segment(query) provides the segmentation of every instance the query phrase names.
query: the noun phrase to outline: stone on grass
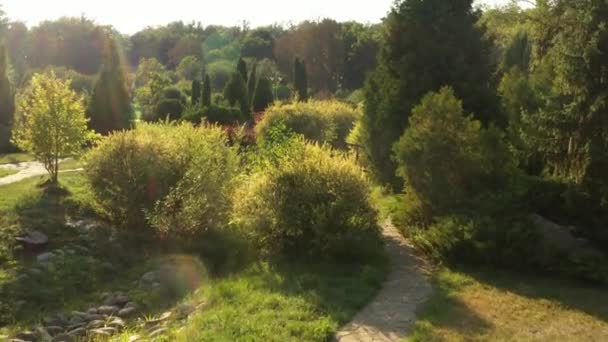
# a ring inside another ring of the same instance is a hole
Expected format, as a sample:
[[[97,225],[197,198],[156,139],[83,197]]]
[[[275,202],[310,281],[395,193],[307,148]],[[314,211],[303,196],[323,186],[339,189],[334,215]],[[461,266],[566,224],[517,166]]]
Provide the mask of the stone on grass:
[[[36,276],[40,275],[44,272],[38,268],[34,267],[29,270],[30,274]]]
[[[117,313],[119,310],[119,308],[115,306],[112,306],[104,305],[97,308],[98,312],[101,314],[111,315]]]
[[[48,333],[54,336],[57,335],[61,334],[64,330],[64,328],[60,326],[55,326],[51,325],[53,326],[46,326],[45,328]]]
[[[118,311],[117,315],[120,317],[127,317],[133,314],[137,310],[136,307],[126,307]]]
[[[55,256],[56,255],[51,252],[47,252],[45,253],[39,254],[36,258],[39,263],[43,263],[50,262]]]
[[[168,331],[168,329],[164,327],[162,327],[152,331],[148,336],[152,338],[158,336]]]
[[[47,244],[49,240],[47,235],[38,231],[31,231],[21,236],[16,238],[17,241],[22,243],[27,247],[39,247],[43,246]]]
[[[148,272],[141,277],[141,281],[145,283],[152,283],[156,281],[157,279],[157,273],[155,272]]]
[[[93,320],[87,324],[87,329],[94,329],[103,327],[105,325],[105,321],[101,320]]]
[[[27,330],[29,331],[23,331],[14,336],[16,337],[14,338],[25,340],[33,340],[37,339],[38,335],[35,332],[31,331]]]
[[[196,307],[192,305],[188,304],[181,304],[176,308],[176,312],[179,319],[185,318],[187,317],[195,311],[196,311]]]
[[[84,335],[86,333],[86,329],[84,327],[80,327],[69,331],[67,334],[68,335],[72,337],[76,337]]]
[[[108,327],[112,327],[121,330],[119,329],[123,329],[126,325],[125,322],[121,319],[117,317],[115,318],[114,318],[109,322],[106,324]]]

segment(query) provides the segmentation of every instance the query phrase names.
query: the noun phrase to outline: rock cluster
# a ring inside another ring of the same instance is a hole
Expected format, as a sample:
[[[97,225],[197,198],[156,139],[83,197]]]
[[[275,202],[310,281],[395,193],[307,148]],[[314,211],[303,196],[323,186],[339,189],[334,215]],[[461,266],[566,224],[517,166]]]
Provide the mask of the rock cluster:
[[[43,341],[61,342],[66,341],[73,341],[88,337],[93,338],[107,336],[111,336],[121,331],[126,326],[125,319],[134,315],[137,311],[138,307],[128,296],[121,292],[104,294],[101,305],[92,307],[86,311],[74,311],[68,314],[58,314],[54,316],[45,318],[40,326],[31,331],[24,331],[14,336],[13,341],[28,341],[32,342]]]

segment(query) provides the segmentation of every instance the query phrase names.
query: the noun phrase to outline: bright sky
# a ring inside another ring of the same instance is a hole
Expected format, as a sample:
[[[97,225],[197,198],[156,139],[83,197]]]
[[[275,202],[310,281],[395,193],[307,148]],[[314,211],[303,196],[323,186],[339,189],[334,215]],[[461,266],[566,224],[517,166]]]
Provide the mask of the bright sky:
[[[246,19],[253,27],[275,23],[298,22],[307,19],[332,18],[340,21],[353,20],[372,23],[378,22],[388,11],[394,0],[161,0],[93,0],[0,0],[11,20],[21,20],[32,26],[43,20],[54,19],[64,16],[79,16],[83,14],[101,24],[111,24],[123,33],[133,33],[146,26],[161,25],[172,21],[181,20],[186,22],[199,21],[204,25],[216,24],[231,25],[239,25]],[[508,0],[478,0],[482,3],[491,4],[503,4]]]

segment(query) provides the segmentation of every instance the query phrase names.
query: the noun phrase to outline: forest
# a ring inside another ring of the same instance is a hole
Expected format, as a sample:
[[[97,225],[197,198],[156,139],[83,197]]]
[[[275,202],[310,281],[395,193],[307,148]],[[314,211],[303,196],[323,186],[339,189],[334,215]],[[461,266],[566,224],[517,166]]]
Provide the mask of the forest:
[[[451,341],[479,340],[600,341],[608,339],[608,100],[608,0],[555,0],[513,1],[501,6],[478,5],[472,0],[396,0],[380,23],[341,22],[328,18],[271,26],[207,26],[179,21],[126,34],[85,16],[59,18],[28,26],[0,9],[0,338],[15,341]]]

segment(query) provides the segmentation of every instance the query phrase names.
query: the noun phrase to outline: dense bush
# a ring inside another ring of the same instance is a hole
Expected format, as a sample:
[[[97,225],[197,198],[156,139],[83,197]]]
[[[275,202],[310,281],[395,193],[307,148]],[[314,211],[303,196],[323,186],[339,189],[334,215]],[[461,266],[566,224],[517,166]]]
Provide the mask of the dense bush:
[[[379,230],[376,220],[376,213],[369,203],[370,186],[364,174],[351,157],[338,153],[327,148],[314,145],[305,145],[300,155],[285,159],[261,172],[254,173],[244,181],[234,195],[233,221],[264,254],[280,254],[298,258],[337,259],[346,260],[363,259],[376,255],[379,249]]]
[[[246,121],[240,110],[236,108],[213,105],[203,107],[192,107],[186,110],[182,119],[198,124],[205,120],[209,123],[224,125],[232,125],[237,123]]]
[[[212,163],[217,162],[218,167],[227,167],[226,163],[220,165],[219,161],[228,159],[232,150],[225,146],[226,137],[220,128],[203,126],[195,128],[188,124],[175,125],[149,124],[141,123],[135,130],[113,133],[87,154],[87,167],[86,172],[100,206],[104,210],[104,214],[128,233],[149,232],[146,216],[153,215],[156,222],[162,222],[161,215],[168,209],[161,206],[162,212],[153,212],[157,202],[165,200],[174,188],[181,192],[184,184],[192,181],[196,173],[208,166],[206,162]],[[207,179],[219,175],[207,170],[198,174],[202,183],[206,184],[210,183],[225,184],[221,179]],[[230,170],[224,170],[227,176],[231,175]],[[201,191],[199,196],[206,196],[205,192]],[[175,206],[175,210],[184,210]],[[187,229],[192,229],[192,223]]]
[[[271,127],[280,121],[284,122],[289,129],[296,133],[301,134],[307,139],[315,142],[328,143],[335,147],[342,148],[346,147],[346,138],[348,134],[353,127],[357,119],[360,115],[360,111],[346,104],[334,100],[326,101],[318,101],[313,100],[306,102],[300,102],[288,104],[276,104],[268,108],[263,118],[256,128],[257,135],[260,141],[264,139]]]

